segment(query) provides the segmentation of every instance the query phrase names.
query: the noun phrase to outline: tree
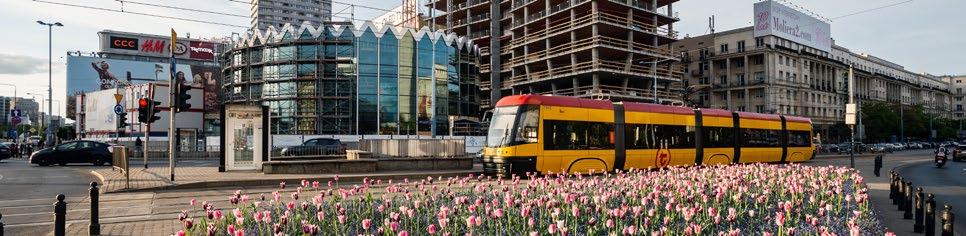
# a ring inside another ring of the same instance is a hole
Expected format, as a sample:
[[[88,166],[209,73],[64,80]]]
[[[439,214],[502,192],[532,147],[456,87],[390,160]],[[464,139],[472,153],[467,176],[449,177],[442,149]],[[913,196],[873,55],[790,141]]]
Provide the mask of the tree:
[[[898,124],[899,116],[891,106],[885,103],[871,102],[867,102],[862,104],[861,110],[862,122],[865,128],[865,134],[867,142],[880,142],[887,141],[894,134],[898,134]]]

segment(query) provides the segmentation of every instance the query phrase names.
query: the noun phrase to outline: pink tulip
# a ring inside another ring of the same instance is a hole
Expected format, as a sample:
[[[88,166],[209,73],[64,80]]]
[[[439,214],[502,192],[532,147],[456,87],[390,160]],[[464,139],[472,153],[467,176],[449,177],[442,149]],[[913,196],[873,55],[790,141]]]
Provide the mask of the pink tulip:
[[[431,235],[436,233],[437,232],[437,228],[435,224],[429,224],[431,225],[427,226],[427,233],[431,234]]]
[[[195,206],[196,204],[196,199],[192,198],[189,203],[191,207],[192,206]]]
[[[390,223],[390,230],[394,232],[398,230],[400,226],[399,226],[398,222],[394,221]]]
[[[180,230],[174,235],[181,236],[185,236],[186,234],[184,230]]]
[[[555,234],[556,234],[557,230],[557,225],[555,224],[550,224],[548,227],[548,233],[552,235]]]

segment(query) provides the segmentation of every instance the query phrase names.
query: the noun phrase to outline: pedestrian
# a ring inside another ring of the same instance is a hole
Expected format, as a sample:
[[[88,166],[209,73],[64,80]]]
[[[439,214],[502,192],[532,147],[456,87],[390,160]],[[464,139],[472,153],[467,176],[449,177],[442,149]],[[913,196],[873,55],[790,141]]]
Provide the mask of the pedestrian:
[[[141,137],[137,137],[135,141],[135,152],[137,153],[141,153],[142,150],[143,142],[140,138]]]

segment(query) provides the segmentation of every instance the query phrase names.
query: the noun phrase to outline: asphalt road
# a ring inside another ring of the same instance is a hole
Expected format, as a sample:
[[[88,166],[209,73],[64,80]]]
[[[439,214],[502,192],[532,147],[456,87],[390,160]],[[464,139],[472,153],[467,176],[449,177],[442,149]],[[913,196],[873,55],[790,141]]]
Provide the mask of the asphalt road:
[[[25,159],[8,159],[0,162],[0,214],[3,214],[3,222],[8,225],[20,222],[48,222],[52,220],[52,205],[57,194],[65,194],[69,205],[81,202],[87,198],[89,194],[90,182],[96,179],[88,173],[91,166],[77,165],[42,167],[27,164]]]
[[[939,218],[942,211],[943,204],[949,204],[956,214],[954,228],[958,232],[962,232],[966,231],[966,162],[950,162],[942,168],[937,168],[932,161],[924,161],[910,164],[898,167],[897,170],[903,177],[912,182],[914,187],[922,187],[925,193],[934,193],[937,204],[937,225],[940,221]]]

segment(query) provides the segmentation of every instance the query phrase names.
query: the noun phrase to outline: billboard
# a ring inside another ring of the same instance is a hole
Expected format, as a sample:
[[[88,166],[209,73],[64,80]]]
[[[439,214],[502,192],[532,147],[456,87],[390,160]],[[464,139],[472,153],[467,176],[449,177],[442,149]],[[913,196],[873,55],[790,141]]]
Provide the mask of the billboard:
[[[770,35],[785,39],[826,52],[831,52],[831,47],[830,24],[811,16],[793,9],[780,3],[768,0],[756,3],[754,6],[754,37],[758,37]]]
[[[155,35],[151,35],[119,32],[113,31],[100,31],[99,35],[101,39],[101,52],[156,57],[169,57],[171,53],[170,37]],[[183,38],[179,38],[176,43],[174,53],[175,57],[179,59],[205,60],[210,61],[215,60],[215,52],[216,44],[208,41],[195,40]]]
[[[77,95],[90,92],[158,81],[169,81],[170,75],[170,63],[122,60],[83,56],[68,55],[67,60],[67,109],[69,118],[74,118],[76,100],[72,99]],[[221,77],[220,68],[212,66],[202,66],[177,64],[176,73],[183,74],[186,81],[197,87],[204,87],[205,93],[205,110],[217,111],[217,99],[208,102],[208,98],[217,98],[218,88],[217,78]],[[208,91],[214,93],[209,96]]]

